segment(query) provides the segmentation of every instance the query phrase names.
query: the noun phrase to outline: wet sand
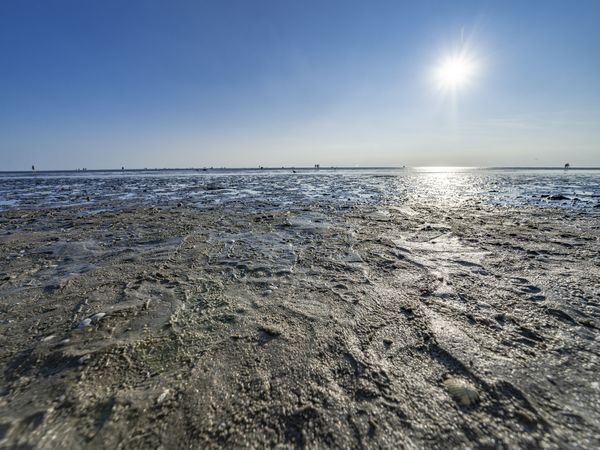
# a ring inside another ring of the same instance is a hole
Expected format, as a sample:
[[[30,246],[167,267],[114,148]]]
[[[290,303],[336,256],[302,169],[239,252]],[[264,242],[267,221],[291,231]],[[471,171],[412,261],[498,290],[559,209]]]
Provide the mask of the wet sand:
[[[304,208],[249,210],[239,206],[201,210],[187,207],[141,208],[91,213],[84,207],[0,212],[0,448],[208,448],[215,447],[452,448],[592,448],[600,446],[600,222],[598,213],[538,207],[511,208],[480,205],[414,205],[400,207],[310,206]]]

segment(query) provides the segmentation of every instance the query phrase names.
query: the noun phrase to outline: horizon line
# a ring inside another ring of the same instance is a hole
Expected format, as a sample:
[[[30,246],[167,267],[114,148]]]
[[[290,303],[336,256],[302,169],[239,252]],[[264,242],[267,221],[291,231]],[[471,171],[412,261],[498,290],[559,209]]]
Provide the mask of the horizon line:
[[[131,172],[181,171],[196,171],[200,172],[217,171],[271,171],[294,170],[310,171],[323,170],[402,170],[435,168],[442,169],[492,170],[600,170],[600,166],[570,166],[566,168],[563,166],[463,166],[441,165],[401,166],[324,166],[317,165],[313,166],[275,166],[233,167],[222,166],[218,167],[213,166],[209,167],[173,167],[119,168],[88,169],[86,168],[71,169],[13,170],[0,170],[0,174],[37,174],[60,173],[68,173]]]

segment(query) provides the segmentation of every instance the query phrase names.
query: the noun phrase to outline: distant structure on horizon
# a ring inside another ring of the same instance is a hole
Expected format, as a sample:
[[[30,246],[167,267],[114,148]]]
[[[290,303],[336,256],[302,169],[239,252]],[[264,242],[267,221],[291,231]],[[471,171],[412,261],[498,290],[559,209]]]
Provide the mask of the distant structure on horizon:
[[[570,164],[568,163],[567,162],[564,166],[565,171],[566,170],[570,168]]]

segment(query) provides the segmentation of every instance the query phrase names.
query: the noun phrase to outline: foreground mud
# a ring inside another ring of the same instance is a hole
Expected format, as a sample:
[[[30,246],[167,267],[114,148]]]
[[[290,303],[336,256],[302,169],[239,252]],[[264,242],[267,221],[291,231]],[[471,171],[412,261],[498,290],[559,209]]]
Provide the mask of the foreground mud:
[[[600,252],[600,219],[590,213],[542,208],[499,208],[473,204],[457,208],[436,206],[388,207],[308,207],[288,210],[231,208],[200,210],[191,208],[135,209],[91,214],[83,208],[33,211],[17,210],[0,213],[0,446],[4,448],[194,448],[227,447],[442,448],[455,447],[592,448],[600,446]]]

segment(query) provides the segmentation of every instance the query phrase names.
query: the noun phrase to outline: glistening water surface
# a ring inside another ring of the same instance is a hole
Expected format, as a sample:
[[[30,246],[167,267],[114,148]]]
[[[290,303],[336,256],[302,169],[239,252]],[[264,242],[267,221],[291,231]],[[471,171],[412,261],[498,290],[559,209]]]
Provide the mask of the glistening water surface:
[[[186,171],[62,172],[30,174],[6,173],[0,175],[0,210],[20,208],[63,207],[88,205],[92,208],[111,209],[136,206],[184,204],[201,208],[228,205],[252,208],[261,207],[282,208],[315,204],[337,206],[359,204],[383,205],[388,204],[409,204],[413,202],[458,204],[480,202],[513,206],[537,205],[587,209],[600,207],[600,170],[432,168],[403,169],[240,170]]]

